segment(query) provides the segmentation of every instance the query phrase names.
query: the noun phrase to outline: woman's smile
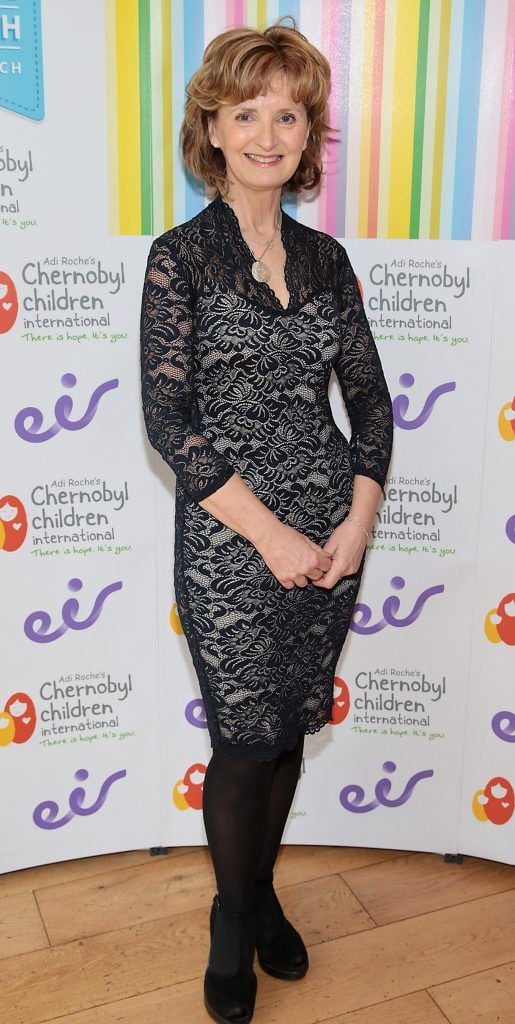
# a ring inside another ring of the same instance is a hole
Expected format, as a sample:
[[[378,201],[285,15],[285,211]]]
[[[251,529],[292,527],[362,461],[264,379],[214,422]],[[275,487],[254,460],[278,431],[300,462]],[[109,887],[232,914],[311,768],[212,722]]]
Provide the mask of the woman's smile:
[[[252,162],[257,164],[261,166],[277,166],[282,159],[282,155],[278,155],[266,156],[248,153],[245,153],[246,158],[248,158]]]

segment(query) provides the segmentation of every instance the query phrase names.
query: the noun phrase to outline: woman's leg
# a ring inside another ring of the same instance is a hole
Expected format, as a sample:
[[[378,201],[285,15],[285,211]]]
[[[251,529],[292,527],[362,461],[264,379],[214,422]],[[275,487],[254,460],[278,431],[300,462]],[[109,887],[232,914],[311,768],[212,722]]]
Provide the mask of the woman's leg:
[[[253,966],[257,935],[257,892],[255,874],[264,832],[269,793],[275,761],[262,762],[242,757],[230,757],[215,747],[206,770],[203,791],[203,817],[217,883],[218,892],[213,901],[210,917],[211,946],[204,981],[204,996],[206,1008],[214,1019],[232,1024],[251,1020],[257,989],[257,978]]]
[[[262,969],[276,977],[292,980],[303,977],[309,966],[308,953],[302,938],[292,924],[286,919],[273,885],[274,866],[298,782],[304,746],[304,734],[300,734],[296,745],[292,750],[284,751],[278,756],[271,787],[265,830],[256,873],[256,883],[258,894],[258,907],[256,940],[259,960]]]
[[[215,746],[206,771],[203,789],[203,817],[220,898],[227,911],[233,914],[250,912],[256,905],[255,878],[258,860],[263,841],[270,791],[276,761],[259,761],[249,758],[228,756]]]
[[[273,869],[300,772],[304,741],[302,733],[294,750],[284,751],[274,760],[263,762],[247,758],[230,758],[215,747],[204,778],[203,801],[204,822],[223,911],[218,913],[218,940],[211,944],[209,967],[215,974],[229,976],[236,974],[241,968],[242,934],[237,920],[258,910],[258,935],[262,943],[273,939],[279,929],[283,931],[283,915],[272,888]],[[290,931],[294,933],[287,943],[283,937],[284,950],[279,965],[283,970],[292,971],[307,956],[301,939],[290,925]],[[250,963],[252,943],[250,933],[246,936],[244,960]]]
[[[300,734],[297,745],[291,750],[281,752],[276,761],[269,797],[268,807],[263,839],[256,871],[256,881],[262,883],[273,881],[273,872],[283,833],[288,817],[295,793],[301,768],[304,745],[304,734]]]

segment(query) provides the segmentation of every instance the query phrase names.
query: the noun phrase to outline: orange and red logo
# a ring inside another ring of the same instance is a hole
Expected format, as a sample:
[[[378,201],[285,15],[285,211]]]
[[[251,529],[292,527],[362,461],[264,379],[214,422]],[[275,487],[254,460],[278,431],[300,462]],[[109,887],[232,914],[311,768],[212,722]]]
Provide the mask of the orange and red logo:
[[[169,623],[171,628],[173,632],[179,635],[183,634],[183,630],[178,611],[177,603],[173,601],[169,614]]]
[[[472,808],[475,817],[482,822],[490,821],[493,825],[502,825],[507,823],[512,817],[515,807],[515,795],[513,787],[509,781],[502,777],[493,777],[487,784],[483,790],[479,790],[473,795]]]
[[[341,677],[334,676],[334,696],[332,714],[329,724],[336,725],[341,724],[346,718],[350,709],[350,695],[348,685]]]
[[[15,285],[11,277],[4,271],[0,269],[0,334],[4,334],[11,330],[16,320],[18,312],[18,299]]]
[[[187,770],[183,778],[178,780],[173,789],[172,798],[175,805],[179,810],[185,810],[192,809],[199,810],[202,808],[203,786],[206,769],[206,765],[199,763],[193,763]]]
[[[27,535],[27,517],[25,509],[20,499],[13,495],[4,495],[0,500],[0,550],[12,552],[21,547]]]
[[[499,413],[498,420],[498,426],[499,432],[504,440],[511,441],[515,441],[515,396],[512,401],[503,405]]]
[[[489,642],[496,643],[502,642],[511,646],[515,646],[515,593],[509,593],[503,597],[497,608],[491,609],[487,614],[484,625],[485,633]]]
[[[12,742],[18,744],[26,743],[33,735],[36,724],[36,713],[35,706],[31,698],[25,692],[15,692],[7,701],[4,707],[4,711],[0,713],[0,746],[7,746]]]

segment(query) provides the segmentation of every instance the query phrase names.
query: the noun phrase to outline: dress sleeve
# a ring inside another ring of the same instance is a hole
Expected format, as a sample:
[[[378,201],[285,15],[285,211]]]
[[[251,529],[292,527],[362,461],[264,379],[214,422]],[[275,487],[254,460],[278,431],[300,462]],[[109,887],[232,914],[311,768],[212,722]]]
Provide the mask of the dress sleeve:
[[[391,399],[378,353],[364,308],[356,278],[345,249],[339,246],[342,263],[339,275],[340,316],[342,325],[340,351],[334,366],[351,424],[350,450],[355,474],[360,474],[373,478],[384,490],[393,444],[393,415]]]
[[[198,410],[194,394],[193,321],[194,294],[188,269],[180,254],[179,244],[171,235],[154,239],[149,252],[143,286],[140,328],[141,393],[145,425],[149,441],[168,464],[190,497],[197,502],[209,496],[226,482],[236,470],[198,429]]]

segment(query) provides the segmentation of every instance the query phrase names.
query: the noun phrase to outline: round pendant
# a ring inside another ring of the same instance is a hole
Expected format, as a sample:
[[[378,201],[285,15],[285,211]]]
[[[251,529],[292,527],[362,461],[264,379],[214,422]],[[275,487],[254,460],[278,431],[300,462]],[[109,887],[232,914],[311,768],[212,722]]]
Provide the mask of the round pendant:
[[[268,266],[260,260],[256,260],[252,265],[251,270],[252,275],[255,280],[262,283],[266,283],[270,278],[271,272]]]

